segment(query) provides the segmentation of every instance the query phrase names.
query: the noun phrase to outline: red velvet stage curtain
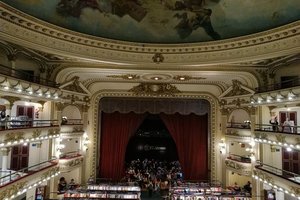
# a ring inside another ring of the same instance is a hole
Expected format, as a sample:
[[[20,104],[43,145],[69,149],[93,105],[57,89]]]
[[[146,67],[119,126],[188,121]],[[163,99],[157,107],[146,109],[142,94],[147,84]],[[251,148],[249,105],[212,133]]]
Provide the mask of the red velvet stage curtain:
[[[124,177],[125,163],[125,156],[127,145],[131,136],[133,135],[146,116],[145,114],[137,114],[132,112],[123,114],[124,113],[115,112],[113,113],[102,113],[101,132],[101,140],[100,147],[101,145],[100,157],[100,161],[99,165],[100,167],[99,172],[100,178],[106,178],[114,180],[119,180]]]
[[[177,113],[172,115],[160,114],[161,119],[162,119],[173,138],[177,147],[178,155],[179,159],[183,172],[185,180],[208,180],[208,159],[207,155],[208,141],[208,116],[207,114],[200,116],[194,114],[186,115],[182,115]]]

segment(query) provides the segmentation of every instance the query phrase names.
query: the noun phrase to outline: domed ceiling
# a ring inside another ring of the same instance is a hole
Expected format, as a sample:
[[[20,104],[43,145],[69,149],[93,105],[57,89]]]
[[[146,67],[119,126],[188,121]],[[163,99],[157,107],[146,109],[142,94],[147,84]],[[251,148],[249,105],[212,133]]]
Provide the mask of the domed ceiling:
[[[53,24],[75,31],[99,37],[133,42],[152,43],[182,43],[201,42],[232,38],[251,34],[263,31],[296,21],[300,19],[300,0],[290,0],[286,1],[280,0],[50,0],[1,0],[5,3],[15,8],[28,14]]]

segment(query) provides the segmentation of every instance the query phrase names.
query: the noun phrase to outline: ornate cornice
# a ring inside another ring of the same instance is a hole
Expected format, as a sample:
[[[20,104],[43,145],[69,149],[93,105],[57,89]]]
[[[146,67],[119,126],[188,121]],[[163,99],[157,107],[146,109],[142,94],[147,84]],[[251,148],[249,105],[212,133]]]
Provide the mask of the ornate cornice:
[[[97,61],[101,58],[104,61],[130,63],[153,63],[153,57],[157,59],[158,55],[163,55],[163,59],[159,58],[160,65],[167,63],[190,64],[195,64],[199,65],[207,63],[242,62],[250,61],[255,57],[268,57],[270,58],[279,56],[278,52],[287,51],[299,52],[299,32],[300,22],[298,21],[281,27],[255,34],[231,39],[210,42],[192,43],[188,45],[184,44],[145,44],[117,41],[87,35],[67,30],[51,24],[44,22],[18,11],[1,2],[0,11],[0,25],[2,28],[0,33],[1,37],[9,41],[20,42],[25,46],[32,47],[36,45],[43,46],[46,52],[64,52],[64,55],[68,55],[72,57],[80,55],[82,57]]]

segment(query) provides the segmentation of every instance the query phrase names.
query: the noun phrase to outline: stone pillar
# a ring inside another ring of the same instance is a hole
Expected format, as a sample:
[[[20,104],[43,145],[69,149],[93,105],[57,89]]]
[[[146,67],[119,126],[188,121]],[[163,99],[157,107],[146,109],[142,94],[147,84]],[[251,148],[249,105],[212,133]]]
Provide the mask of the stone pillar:
[[[50,190],[50,199],[57,199],[58,183],[59,180],[57,176],[55,177],[51,179],[50,179],[49,183],[50,181],[49,188],[50,186],[49,192]]]

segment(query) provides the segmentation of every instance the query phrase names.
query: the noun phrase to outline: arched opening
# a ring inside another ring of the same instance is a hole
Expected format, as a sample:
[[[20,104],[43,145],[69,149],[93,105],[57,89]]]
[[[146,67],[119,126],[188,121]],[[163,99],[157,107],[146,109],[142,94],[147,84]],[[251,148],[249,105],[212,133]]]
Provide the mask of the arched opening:
[[[210,177],[209,154],[210,150],[209,146],[210,134],[209,122],[210,103],[206,100],[200,99],[187,99],[183,100],[179,99],[140,99],[130,98],[126,99],[116,98],[103,98],[100,102],[99,107],[101,111],[99,117],[99,142],[99,166],[98,177],[106,179],[119,180],[125,176],[125,163],[128,144],[148,115],[158,115],[161,120],[166,127],[173,139],[177,149],[178,157],[184,176],[185,180],[208,180]]]
[[[178,157],[176,145],[173,139],[165,125],[159,116],[155,114],[149,114],[145,119],[140,126],[136,132],[131,138],[127,146],[125,159],[127,164],[134,160],[138,160],[153,159],[157,161],[167,161],[169,162],[178,160]]]

